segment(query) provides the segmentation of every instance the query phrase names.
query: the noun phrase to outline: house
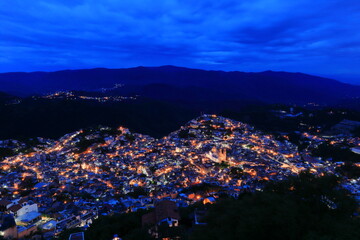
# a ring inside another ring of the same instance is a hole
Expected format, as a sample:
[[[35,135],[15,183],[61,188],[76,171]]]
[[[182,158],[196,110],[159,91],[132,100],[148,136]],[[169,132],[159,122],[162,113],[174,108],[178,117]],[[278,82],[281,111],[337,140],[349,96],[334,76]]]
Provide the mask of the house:
[[[203,203],[204,205],[207,204],[212,204],[216,202],[216,199],[213,197],[208,197],[203,199]]]
[[[10,201],[5,199],[1,199],[3,200],[0,200],[0,212],[1,210],[5,210],[9,208],[10,208],[13,203]]]
[[[12,212],[16,218],[16,223],[21,223],[26,225],[30,225],[36,223],[41,218],[41,214],[38,212],[38,208],[37,204],[32,202],[33,201],[26,201],[22,199],[15,205],[9,208],[10,212]]]
[[[351,148],[351,151],[357,154],[360,154],[360,147],[353,147],[355,148]]]
[[[35,225],[27,225],[29,226],[24,227],[26,226],[17,226],[18,235],[17,238],[21,239],[33,234],[37,231],[37,226]]]
[[[165,200],[158,202],[155,205],[155,210],[142,216],[142,224],[143,226],[147,226],[160,225],[164,223],[168,225],[170,227],[178,226],[178,223],[180,219],[180,215],[178,209],[178,208],[175,202],[169,200]]]
[[[31,201],[29,201],[29,202],[23,199],[20,199],[17,204],[15,204],[8,208],[8,209],[15,217],[19,217],[28,213],[33,212],[38,212],[38,208],[37,204],[36,204]]]
[[[17,216],[17,212],[22,208],[20,204],[16,204],[14,205],[13,205],[7,209],[11,212],[9,213],[11,213],[15,216]]]
[[[207,214],[207,210],[205,209],[198,209],[196,208],[194,212],[194,224],[197,225],[205,225],[207,224],[204,220]]]
[[[14,218],[11,214],[1,214],[0,212],[0,237],[7,239],[17,238],[18,236],[18,234],[16,224]]]
[[[177,227],[179,223],[180,217],[179,211],[176,203],[170,200],[163,200],[156,203],[153,211],[142,216],[142,227],[150,227],[148,230],[149,234],[157,239],[159,238],[164,239],[169,239],[169,232],[163,229],[165,226],[165,228],[173,229],[173,227]]]
[[[84,234],[84,232],[80,232],[76,233],[73,233],[69,236],[69,240],[83,240],[85,239]]]

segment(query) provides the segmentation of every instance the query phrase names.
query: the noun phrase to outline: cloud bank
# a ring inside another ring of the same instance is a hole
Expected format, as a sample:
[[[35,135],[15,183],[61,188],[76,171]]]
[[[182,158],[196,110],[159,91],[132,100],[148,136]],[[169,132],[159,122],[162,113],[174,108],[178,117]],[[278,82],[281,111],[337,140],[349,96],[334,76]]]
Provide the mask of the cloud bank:
[[[33,0],[29,1],[19,0],[2,0],[0,4],[0,72],[50,70],[102,67],[116,68],[139,66],[176,65],[197,68],[248,71],[279,70],[304,72],[329,75],[360,76],[360,2],[356,0],[303,0],[295,1],[273,0],[151,0]]]

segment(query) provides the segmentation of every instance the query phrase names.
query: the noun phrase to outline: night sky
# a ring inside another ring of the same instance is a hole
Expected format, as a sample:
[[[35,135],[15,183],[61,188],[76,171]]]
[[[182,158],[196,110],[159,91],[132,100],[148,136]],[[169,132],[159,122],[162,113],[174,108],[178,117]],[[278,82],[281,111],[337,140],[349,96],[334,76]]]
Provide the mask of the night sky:
[[[21,71],[50,71],[57,70],[102,67],[115,68],[143,66],[173,65],[206,69],[251,71],[261,71],[270,70],[302,72],[332,77],[345,81],[360,84],[360,16],[360,0],[194,0],[0,0],[0,72]]]

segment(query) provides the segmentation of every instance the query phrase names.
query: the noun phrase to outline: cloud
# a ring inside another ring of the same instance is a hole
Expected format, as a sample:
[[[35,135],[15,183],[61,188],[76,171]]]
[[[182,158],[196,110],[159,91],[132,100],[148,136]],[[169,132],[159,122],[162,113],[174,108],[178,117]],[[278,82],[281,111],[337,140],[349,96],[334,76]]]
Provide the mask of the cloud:
[[[274,0],[247,0],[241,1],[225,0],[221,1],[209,0],[121,0],[55,0],[51,1],[41,0],[24,1],[18,0],[5,0],[0,2],[0,21],[2,28],[0,32],[0,54],[1,62],[0,71],[20,71],[55,70],[64,68],[101,67],[128,67],[140,65],[149,65],[153,66],[169,64],[210,69],[253,71],[260,71],[268,69],[328,74],[360,74],[358,67],[360,63],[360,2],[356,0],[343,1],[337,0],[332,1],[324,0],[313,1],[307,0],[292,1]]]

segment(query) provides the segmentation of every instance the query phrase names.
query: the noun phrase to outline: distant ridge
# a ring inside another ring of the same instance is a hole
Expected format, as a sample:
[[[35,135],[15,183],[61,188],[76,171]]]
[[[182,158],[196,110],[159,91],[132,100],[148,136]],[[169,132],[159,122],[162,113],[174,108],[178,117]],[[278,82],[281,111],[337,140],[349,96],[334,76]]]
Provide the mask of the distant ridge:
[[[172,99],[183,100],[183,94],[188,100],[199,99],[203,101],[234,100],[242,100],[259,101],[269,103],[290,103],[301,104],[312,102],[331,104],[351,98],[360,97],[360,86],[347,84],[331,79],[300,73],[266,71],[262,72],[214,71],[195,69],[166,65],[158,67],[142,67],[114,69],[101,68],[57,71],[53,72],[36,72],[24,73],[20,72],[8,73],[0,73],[0,91],[18,95],[26,96],[36,94],[40,94],[62,90],[97,91],[102,88],[108,88],[120,83],[125,85],[121,93],[130,93],[141,94],[146,97],[166,99],[165,95],[170,95],[165,91],[172,90]],[[153,92],[158,93],[154,96]]]

